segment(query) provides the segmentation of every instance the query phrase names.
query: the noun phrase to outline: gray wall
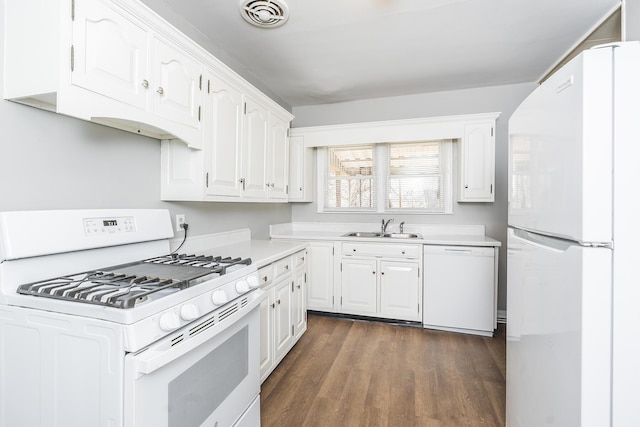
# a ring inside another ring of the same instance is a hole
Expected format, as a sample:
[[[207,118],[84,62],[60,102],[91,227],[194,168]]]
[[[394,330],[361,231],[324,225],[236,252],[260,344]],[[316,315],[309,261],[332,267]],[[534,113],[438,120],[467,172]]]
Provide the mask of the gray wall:
[[[156,140],[36,109],[0,99],[0,211],[88,208],[168,208],[173,219],[176,214],[186,214],[192,236],[249,227],[256,238],[268,238],[268,226],[273,223],[289,222],[291,210],[288,204],[215,203],[195,202],[160,202],[160,142]],[[3,31],[0,31],[0,63],[3,57]],[[0,22],[4,21],[4,1],[0,1]],[[2,81],[2,71],[4,67],[0,66],[0,81]]]
[[[302,107],[294,107],[293,112],[295,116],[293,127],[297,127],[412,118],[495,112],[502,112],[497,121],[496,138],[496,198],[494,203],[454,203],[454,215],[400,215],[394,214],[395,222],[404,221],[408,224],[485,224],[487,235],[501,241],[503,245],[501,251],[499,267],[499,298],[498,309],[506,310],[506,238],[507,216],[507,128],[509,116],[528,94],[535,88],[535,84],[522,84],[433,93],[399,97],[367,100],[338,104]],[[375,214],[318,214],[316,203],[294,204],[292,211],[292,222],[341,222],[378,221],[385,215]]]

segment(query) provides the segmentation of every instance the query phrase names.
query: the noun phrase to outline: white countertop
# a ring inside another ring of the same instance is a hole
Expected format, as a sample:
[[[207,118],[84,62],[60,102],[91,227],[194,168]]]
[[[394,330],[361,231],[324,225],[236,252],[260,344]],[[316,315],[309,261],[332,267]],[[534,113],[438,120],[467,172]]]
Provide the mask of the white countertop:
[[[436,245],[500,247],[501,242],[485,235],[483,225],[407,225],[404,228],[404,232],[419,234],[421,238],[388,238],[374,237],[370,238],[360,237],[345,237],[345,233],[359,231],[380,231],[380,225],[368,223],[288,223],[271,226],[270,235],[272,239],[302,240],[300,241],[317,240],[372,242],[378,243],[382,242],[391,243]],[[388,232],[397,232],[397,224],[392,223],[389,227]]]
[[[307,245],[304,241],[285,241],[263,240],[252,240],[248,229],[243,229],[220,233],[189,237],[179,251],[181,253],[193,253],[218,256],[217,255],[234,257],[251,258],[253,264],[258,268],[299,251],[305,249]],[[171,239],[171,250],[175,250],[180,243],[182,239],[178,238]]]

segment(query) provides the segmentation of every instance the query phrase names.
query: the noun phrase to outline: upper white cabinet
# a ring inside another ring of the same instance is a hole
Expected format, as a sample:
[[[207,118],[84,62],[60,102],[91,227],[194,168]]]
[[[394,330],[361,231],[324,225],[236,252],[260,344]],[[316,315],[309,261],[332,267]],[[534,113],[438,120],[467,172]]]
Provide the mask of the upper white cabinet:
[[[165,119],[178,122],[196,130],[200,130],[201,108],[201,94],[203,74],[203,64],[168,42],[154,38],[153,61],[153,71],[154,77],[149,88],[152,95],[153,113]]]
[[[148,32],[140,25],[124,17],[118,10],[99,1],[85,1],[75,3],[75,13],[72,19],[72,42],[73,52],[71,76],[72,84],[109,97],[142,110],[146,109],[150,76],[149,71]]]
[[[313,149],[305,147],[304,140],[304,136],[296,134],[295,129],[291,129],[289,141],[289,194],[288,200],[291,202],[313,202],[313,177],[314,173],[313,156]]]
[[[207,72],[207,92],[204,103],[205,119],[205,140],[207,144],[205,149],[207,160],[205,174],[205,195],[241,197],[243,188],[241,178],[241,159],[243,115],[244,107],[242,91],[212,72]],[[163,155],[171,155],[163,150]]]
[[[244,120],[244,143],[242,152],[243,188],[245,197],[262,199],[267,197],[269,184],[267,180],[267,162],[269,127],[269,113],[268,109],[249,98],[246,100]]]
[[[178,138],[192,148],[201,149],[203,144],[203,134],[201,122],[201,84],[203,66],[207,53],[136,0],[107,1],[103,0],[24,0],[5,2],[5,58],[5,98],[18,102],[160,139]]]
[[[495,137],[494,133],[495,121],[487,121],[465,124],[463,137],[460,142],[458,154],[459,158],[458,169],[458,202],[493,202],[495,197]]]
[[[212,72],[205,72],[203,96],[204,136],[205,143],[203,150],[193,150],[174,140],[162,141],[161,150],[161,199],[166,200],[264,202],[287,202],[288,176],[288,127],[293,116],[279,107],[245,93],[230,79],[226,79]]]

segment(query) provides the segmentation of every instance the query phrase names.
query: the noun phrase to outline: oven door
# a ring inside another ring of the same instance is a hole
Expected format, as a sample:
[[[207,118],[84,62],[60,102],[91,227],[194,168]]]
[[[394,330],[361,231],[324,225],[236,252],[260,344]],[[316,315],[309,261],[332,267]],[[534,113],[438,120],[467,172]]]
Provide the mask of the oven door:
[[[155,427],[232,426],[240,419],[249,407],[259,394],[259,305],[263,291],[253,291],[249,302],[238,303],[237,312],[218,320],[222,313],[228,312],[228,306],[198,320],[139,353],[126,355],[125,360],[125,426],[134,427],[151,426]],[[259,426],[261,414],[255,408],[247,412],[252,418],[250,425]]]

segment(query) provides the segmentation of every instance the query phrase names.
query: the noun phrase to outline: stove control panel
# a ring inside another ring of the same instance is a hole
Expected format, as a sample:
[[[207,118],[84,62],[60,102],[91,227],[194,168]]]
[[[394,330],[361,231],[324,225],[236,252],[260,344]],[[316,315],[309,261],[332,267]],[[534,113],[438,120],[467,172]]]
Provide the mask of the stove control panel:
[[[135,221],[133,216],[129,216],[127,217],[97,218],[85,218],[83,221],[83,225],[85,233],[88,236],[105,234],[110,235],[127,233],[135,231]]]

